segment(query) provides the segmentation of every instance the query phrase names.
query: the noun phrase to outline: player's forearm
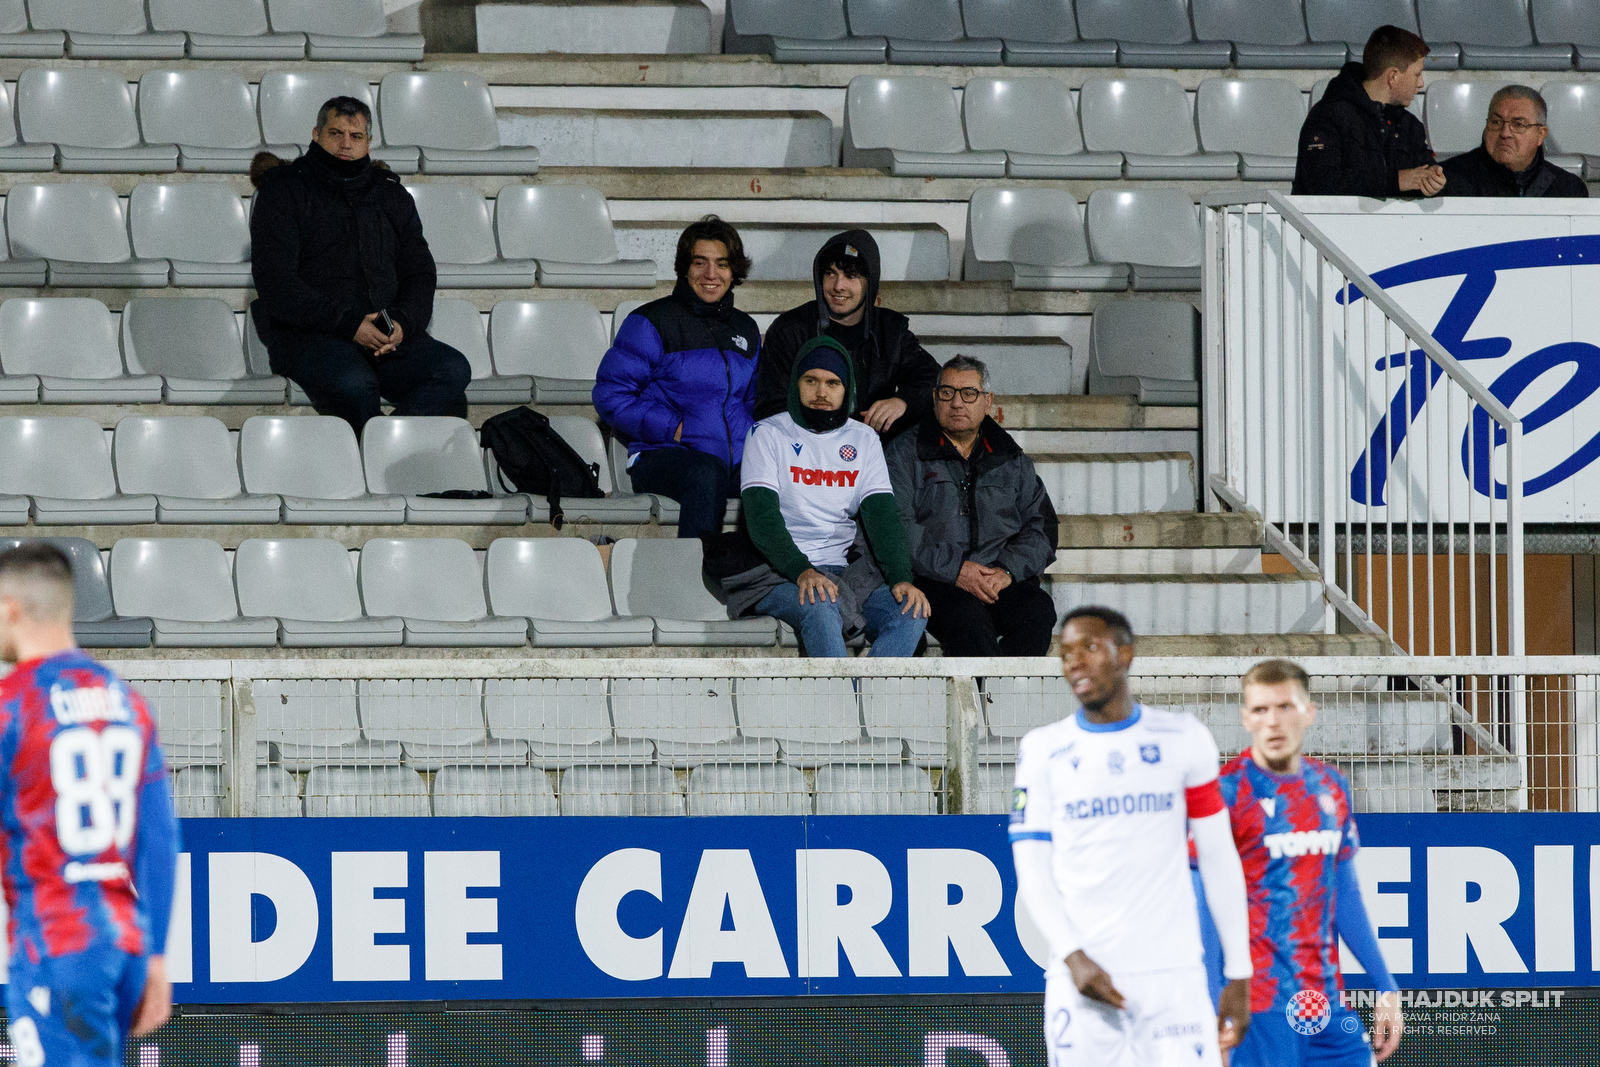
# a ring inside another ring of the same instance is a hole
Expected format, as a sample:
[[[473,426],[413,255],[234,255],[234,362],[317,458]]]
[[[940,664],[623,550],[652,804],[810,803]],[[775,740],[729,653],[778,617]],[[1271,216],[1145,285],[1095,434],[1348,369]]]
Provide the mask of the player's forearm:
[[[1338,864],[1336,881],[1335,928],[1380,992],[1396,991],[1398,987],[1384,960],[1376,934],[1366,910],[1353,860]]]
[[[179,844],[178,833],[169,783],[164,776],[149,782],[141,789],[138,803],[139,823],[135,883],[141,902],[147,910],[151,940],[148,951],[153,954],[164,953],[171,916]]]
[[[1195,843],[1201,877],[1210,911],[1223,949],[1225,977],[1232,980],[1249,978],[1253,971],[1250,954],[1250,934],[1246,884],[1243,869],[1233,840],[1228,813],[1224,810],[1204,817],[1190,819],[1189,826]]]
[[[1024,839],[1012,842],[1012,850],[1020,894],[1034,923],[1049,943],[1051,961],[1060,961],[1083,946],[1082,938],[1068,916],[1053,879],[1051,871],[1052,845],[1049,840]]]

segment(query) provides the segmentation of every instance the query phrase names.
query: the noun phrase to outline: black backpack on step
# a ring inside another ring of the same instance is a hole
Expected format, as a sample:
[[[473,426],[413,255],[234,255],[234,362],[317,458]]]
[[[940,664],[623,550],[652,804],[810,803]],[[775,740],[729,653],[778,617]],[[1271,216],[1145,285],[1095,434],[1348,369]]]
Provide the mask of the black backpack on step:
[[[597,498],[605,495],[599,486],[599,465],[584,462],[577,452],[552,429],[546,416],[525,405],[494,416],[483,422],[480,433],[481,444],[492,451],[499,467],[502,482],[509,477],[511,484],[505,488],[547,498],[552,525],[559,530],[565,522],[560,502],[562,497]]]

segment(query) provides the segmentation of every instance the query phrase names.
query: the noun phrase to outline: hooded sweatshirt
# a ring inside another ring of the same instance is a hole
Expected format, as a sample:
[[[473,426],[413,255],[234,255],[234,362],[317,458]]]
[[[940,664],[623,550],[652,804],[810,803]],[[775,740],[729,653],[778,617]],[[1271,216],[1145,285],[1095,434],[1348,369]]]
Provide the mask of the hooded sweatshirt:
[[[1402,196],[1398,182],[1398,172],[1436,162],[1422,122],[1403,106],[1374,102],[1364,89],[1364,71],[1361,63],[1347,63],[1329,84],[1321,100],[1314,103],[1300,133],[1297,164],[1291,192],[1302,195],[1340,195],[1390,198]]]
[[[875,241],[866,230],[850,230],[834,236],[822,247],[812,265],[816,300],[782,313],[766,331],[758,372],[755,401],[755,418],[762,419],[786,410],[792,369],[798,352],[807,341],[827,334],[840,342],[852,357],[857,378],[852,413],[859,414],[881,399],[898,398],[907,403],[907,412],[883,434],[885,441],[910,428],[932,412],[932,392],[939,375],[939,365],[918,342],[905,315],[876,305],[881,280],[880,255]],[[859,327],[842,327],[832,322],[823,291],[824,265],[838,247],[852,246],[866,265],[865,314]]]

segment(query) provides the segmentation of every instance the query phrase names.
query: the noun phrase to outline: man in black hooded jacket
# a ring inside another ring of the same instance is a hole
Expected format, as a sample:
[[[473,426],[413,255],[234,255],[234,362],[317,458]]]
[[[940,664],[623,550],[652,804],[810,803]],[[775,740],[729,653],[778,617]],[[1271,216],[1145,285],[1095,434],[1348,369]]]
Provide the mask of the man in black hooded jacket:
[[[353,97],[335,97],[322,105],[307,153],[286,166],[265,152],[251,166],[258,192],[251,219],[252,271],[258,297],[252,306],[254,324],[269,353],[272,371],[298,383],[320,413],[346,418],[359,435],[367,420],[381,414],[380,397],[392,401],[395,415],[467,415],[465,390],[472,373],[463,354],[428,335],[437,274],[414,202],[393,173],[369,159],[371,110]]]
[[[886,442],[932,413],[932,391],[939,374],[939,365],[917,340],[904,314],[876,306],[880,280],[879,251],[874,239],[865,230],[850,230],[829,238],[814,260],[816,300],[783,313],[770,326],[764,338],[758,368],[754,416],[759,420],[788,410],[791,371],[797,354],[807,341],[825,335],[834,338],[850,352],[857,381],[856,414]]]

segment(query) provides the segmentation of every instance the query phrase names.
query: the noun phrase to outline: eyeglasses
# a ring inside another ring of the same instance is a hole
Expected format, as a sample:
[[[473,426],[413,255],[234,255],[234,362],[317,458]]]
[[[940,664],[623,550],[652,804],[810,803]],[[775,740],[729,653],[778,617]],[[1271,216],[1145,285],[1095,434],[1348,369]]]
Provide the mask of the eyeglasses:
[[[1543,127],[1545,123],[1538,123],[1528,122],[1520,119],[1508,121],[1496,116],[1490,116],[1487,120],[1486,127],[1489,132],[1498,132],[1504,127],[1508,127],[1514,134],[1521,135],[1526,133],[1531,129]]]
[[[935,394],[938,400],[945,403],[952,402],[958,393],[964,403],[971,404],[976,402],[984,393],[982,389],[968,387],[959,389],[948,386],[940,386],[935,388]]]

